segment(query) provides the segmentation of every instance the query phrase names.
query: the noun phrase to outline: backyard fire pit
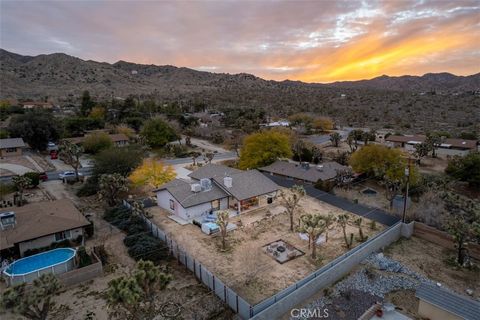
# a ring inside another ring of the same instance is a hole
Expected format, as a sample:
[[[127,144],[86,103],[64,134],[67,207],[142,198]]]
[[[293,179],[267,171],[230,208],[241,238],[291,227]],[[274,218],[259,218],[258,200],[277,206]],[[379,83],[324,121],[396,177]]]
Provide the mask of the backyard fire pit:
[[[296,257],[304,255],[304,252],[296,248],[290,244],[282,240],[278,240],[264,246],[263,249],[265,253],[274,259],[281,264],[296,258]]]

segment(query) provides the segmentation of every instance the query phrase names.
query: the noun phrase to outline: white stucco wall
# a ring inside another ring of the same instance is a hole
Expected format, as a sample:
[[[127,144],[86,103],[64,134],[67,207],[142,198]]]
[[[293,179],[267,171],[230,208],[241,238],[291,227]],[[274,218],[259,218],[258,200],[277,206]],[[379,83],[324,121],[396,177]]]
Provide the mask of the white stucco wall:
[[[161,191],[157,192],[157,202],[158,206],[176,215],[185,220],[189,221],[196,217],[197,217],[204,213],[211,211],[212,207],[211,201],[204,203],[191,207],[185,208],[166,190]],[[220,209],[222,210],[228,208],[228,198],[221,198],[220,201]],[[175,206],[175,210],[170,210],[170,199],[174,200]]]
[[[173,214],[177,215],[181,218],[187,220],[187,216],[185,208],[170,194],[168,190],[163,190],[158,192],[157,193],[157,202],[158,206],[172,213]],[[170,207],[170,200],[173,200],[175,204],[175,208],[173,211]]]

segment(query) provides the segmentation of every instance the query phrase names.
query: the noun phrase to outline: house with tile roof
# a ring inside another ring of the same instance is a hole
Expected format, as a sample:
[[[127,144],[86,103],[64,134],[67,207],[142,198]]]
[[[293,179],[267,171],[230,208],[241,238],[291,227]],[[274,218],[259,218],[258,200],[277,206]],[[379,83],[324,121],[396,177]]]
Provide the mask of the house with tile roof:
[[[252,170],[244,171],[215,164],[208,164],[189,174],[191,181],[176,179],[161,186],[155,192],[157,196],[157,202],[159,206],[182,219],[189,222],[198,217],[220,210],[229,210],[237,214],[261,207],[266,206],[274,201],[277,195],[279,188],[275,183],[256,170]]]

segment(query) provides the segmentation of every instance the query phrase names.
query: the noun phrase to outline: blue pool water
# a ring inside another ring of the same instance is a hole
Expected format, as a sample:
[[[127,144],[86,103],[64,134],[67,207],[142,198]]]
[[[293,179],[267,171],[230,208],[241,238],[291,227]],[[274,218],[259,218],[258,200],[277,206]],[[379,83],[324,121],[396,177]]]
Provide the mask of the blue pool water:
[[[59,248],[20,259],[11,264],[5,271],[9,275],[15,276],[16,275],[26,274],[58,264],[65,262],[75,256],[76,250],[69,248]]]

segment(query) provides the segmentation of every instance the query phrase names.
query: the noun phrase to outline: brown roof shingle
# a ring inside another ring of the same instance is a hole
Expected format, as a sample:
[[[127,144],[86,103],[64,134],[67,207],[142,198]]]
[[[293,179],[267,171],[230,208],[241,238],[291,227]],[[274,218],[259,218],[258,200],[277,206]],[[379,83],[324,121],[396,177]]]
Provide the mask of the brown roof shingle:
[[[323,163],[318,166],[310,165],[306,168],[299,164],[283,161],[277,161],[272,164],[268,166],[260,168],[258,169],[261,171],[275,174],[290,177],[297,179],[311,182],[315,183],[319,180],[323,181],[328,180],[335,178],[337,174],[337,170],[347,169],[347,167],[339,164],[335,162],[329,162]]]
[[[16,223],[14,227],[6,230],[1,230],[0,243],[0,250],[12,247],[17,243],[35,239],[44,236],[89,225],[90,223],[69,199],[61,199],[61,200],[40,202],[28,204],[21,207],[16,207],[9,209],[5,209],[1,212],[6,212],[11,211],[15,212],[16,219]]]

